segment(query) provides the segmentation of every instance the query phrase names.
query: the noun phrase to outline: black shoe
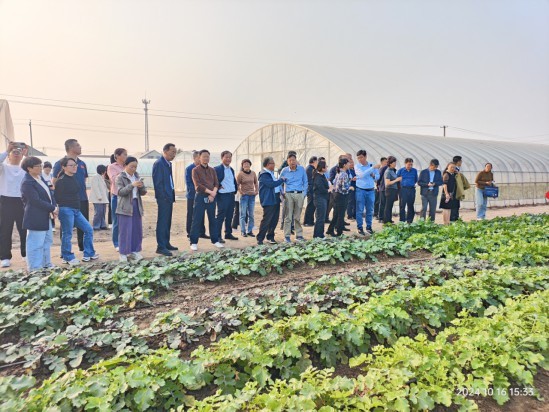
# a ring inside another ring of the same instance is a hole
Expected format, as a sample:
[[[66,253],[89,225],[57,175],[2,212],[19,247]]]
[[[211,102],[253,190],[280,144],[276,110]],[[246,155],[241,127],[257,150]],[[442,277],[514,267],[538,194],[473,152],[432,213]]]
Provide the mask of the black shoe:
[[[254,237],[256,236],[251,232],[249,232],[248,231],[247,236]]]
[[[308,223],[303,225],[305,227],[312,227],[315,225],[313,224]]]
[[[188,237],[186,238],[190,238],[190,234],[185,235]]]
[[[293,230],[291,230],[291,235],[295,235],[295,231]]]
[[[205,239],[210,239],[210,236],[206,235],[207,234],[203,234],[199,236],[200,238]]]
[[[349,231],[351,230],[345,227],[341,230],[344,231]]]
[[[326,234],[331,236],[334,237],[336,236],[334,232],[326,232]]]
[[[242,237],[247,237],[248,236],[247,233],[242,233],[242,235],[241,233]]]
[[[366,235],[364,231],[362,230],[358,230],[358,234],[364,236]]]
[[[167,248],[167,250],[171,251],[175,251],[179,249],[178,248],[174,246],[170,245],[168,245]]]
[[[374,232],[372,228],[371,228],[366,228],[366,232],[370,234],[371,236]]]
[[[229,234],[225,236],[225,239],[228,240],[238,240],[238,238],[231,234]]]
[[[235,230],[239,227],[237,226],[232,226],[232,229]]]
[[[258,241],[257,244],[259,246],[263,245],[263,241]]]
[[[226,243],[224,239],[220,238],[219,237],[218,242],[223,244]]]
[[[173,256],[173,254],[167,249],[158,249],[157,248],[156,253],[159,254],[166,256]]]
[[[273,239],[267,239],[267,243],[272,244],[277,244],[277,242]]]

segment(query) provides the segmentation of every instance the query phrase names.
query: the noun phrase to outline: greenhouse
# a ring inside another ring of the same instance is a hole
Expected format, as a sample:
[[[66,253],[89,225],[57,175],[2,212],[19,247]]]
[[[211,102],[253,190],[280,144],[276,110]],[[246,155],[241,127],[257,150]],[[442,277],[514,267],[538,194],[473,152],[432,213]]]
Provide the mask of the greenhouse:
[[[542,203],[546,201],[544,196],[549,189],[549,146],[541,144],[530,144],[468,139],[365,130],[348,129],[322,126],[287,124],[282,123],[269,125],[256,130],[235,149],[233,163],[238,164],[243,158],[248,158],[252,161],[254,170],[260,170],[262,159],[267,156],[273,156],[278,167],[289,150],[297,150],[299,163],[306,165],[310,156],[325,156],[329,165],[335,165],[340,154],[352,153],[354,157],[358,149],[365,149],[368,154],[368,160],[375,163],[382,157],[393,155],[398,159],[397,168],[402,166],[405,157],[414,158],[414,167],[420,170],[426,168],[432,158],[437,158],[440,162],[442,170],[455,155],[463,156],[462,171],[472,185],[477,173],[484,168],[485,163],[489,162],[493,164],[494,178],[501,191],[498,200],[489,201],[491,206],[503,206]],[[463,207],[473,207],[475,190],[468,190]],[[419,195],[415,199],[420,202]]]

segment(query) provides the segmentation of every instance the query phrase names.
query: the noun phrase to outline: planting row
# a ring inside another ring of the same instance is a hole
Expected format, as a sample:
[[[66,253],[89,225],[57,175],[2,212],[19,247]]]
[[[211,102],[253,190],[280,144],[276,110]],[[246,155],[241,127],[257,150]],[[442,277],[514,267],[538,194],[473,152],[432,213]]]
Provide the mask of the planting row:
[[[45,381],[40,388],[31,390],[23,405],[24,410],[42,410],[52,406],[68,410],[111,408],[117,410],[126,408],[141,410],[152,408],[168,409],[181,404],[190,405],[194,402],[189,392],[206,387],[220,389],[225,395],[246,387],[247,382],[255,382],[259,389],[273,384],[277,378],[286,379],[297,378],[311,365],[332,366],[338,361],[346,363],[350,357],[370,352],[372,347],[381,344],[394,347],[402,337],[426,334],[434,335],[459,316],[491,315],[497,312],[496,306],[521,295],[547,289],[549,281],[549,268],[533,269],[505,269],[482,272],[473,277],[450,280],[440,286],[393,291],[345,309],[334,310],[332,314],[314,312],[277,321],[262,320],[246,331],[232,334],[207,348],[200,348],[193,353],[190,360],[181,360],[177,351],[159,350],[141,356],[128,354],[100,362],[87,370],[79,369],[57,374]],[[12,404],[17,401],[21,388],[33,382],[5,380],[0,385],[0,392],[11,395]],[[417,342],[427,342],[418,338]]]

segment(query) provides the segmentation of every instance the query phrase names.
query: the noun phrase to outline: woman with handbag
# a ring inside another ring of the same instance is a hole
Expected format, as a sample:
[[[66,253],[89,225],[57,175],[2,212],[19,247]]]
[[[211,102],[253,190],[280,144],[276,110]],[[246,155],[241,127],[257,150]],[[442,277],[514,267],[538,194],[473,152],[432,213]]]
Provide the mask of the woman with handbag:
[[[486,163],[484,170],[478,173],[475,180],[476,188],[476,206],[477,220],[483,220],[486,218],[487,200],[487,196],[485,192],[486,188],[494,185],[494,178],[492,170],[492,163]]]
[[[442,193],[440,204],[441,209],[443,209],[443,219],[444,225],[450,225],[450,220],[451,210],[456,207],[457,203],[456,196],[456,190],[457,186],[456,181],[456,166],[454,162],[449,162],[443,174],[443,178]]]

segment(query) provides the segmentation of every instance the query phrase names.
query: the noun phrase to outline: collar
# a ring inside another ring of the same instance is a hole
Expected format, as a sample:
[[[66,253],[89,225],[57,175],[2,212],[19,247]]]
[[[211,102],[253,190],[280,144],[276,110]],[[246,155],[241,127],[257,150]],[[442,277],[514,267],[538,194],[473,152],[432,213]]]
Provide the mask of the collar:
[[[200,164],[200,168],[201,167],[204,169],[208,169],[209,167],[209,165],[204,166],[203,164]]]

